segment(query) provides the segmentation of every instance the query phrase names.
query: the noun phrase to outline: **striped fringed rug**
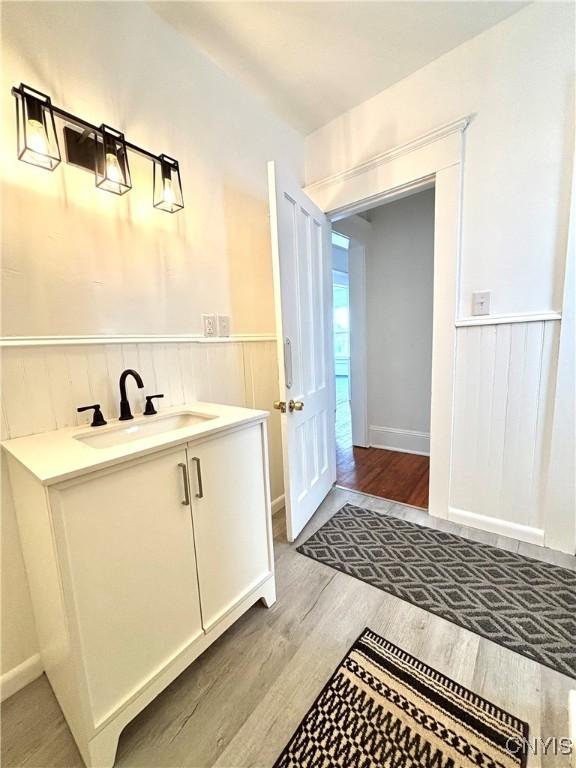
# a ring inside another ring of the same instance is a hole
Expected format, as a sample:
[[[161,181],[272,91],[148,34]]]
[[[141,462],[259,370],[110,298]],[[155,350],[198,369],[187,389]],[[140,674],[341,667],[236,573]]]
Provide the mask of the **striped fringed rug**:
[[[322,691],[275,764],[278,768],[427,768],[524,768],[526,752],[523,747],[528,736],[528,724],[511,715],[434,670],[370,630],[365,629]]]

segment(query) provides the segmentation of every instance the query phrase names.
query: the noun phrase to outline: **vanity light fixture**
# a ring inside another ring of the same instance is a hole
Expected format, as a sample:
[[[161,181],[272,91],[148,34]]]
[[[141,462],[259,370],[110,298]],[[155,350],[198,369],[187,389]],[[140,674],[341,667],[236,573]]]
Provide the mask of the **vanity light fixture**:
[[[183,199],[178,161],[162,154],[154,164],[153,185],[154,207],[173,213],[183,208]]]
[[[16,99],[17,130],[18,142],[18,158],[23,161],[36,166],[50,170],[54,170],[61,161],[60,152],[50,97],[21,83],[20,89],[12,89]]]
[[[53,171],[61,160],[55,116],[64,123],[63,132],[67,162],[94,173],[96,187],[122,196],[132,188],[127,152],[133,152],[153,162],[153,204],[155,208],[173,213],[184,208],[180,174],[178,161],[163,154],[158,156],[127,140],[121,132],[105,124],[97,126],[51,103],[50,97],[25,85],[11,88],[16,101],[18,144],[18,159]]]
[[[120,195],[124,194],[132,188],[125,138],[122,133],[103,124],[95,140],[95,168],[96,186],[107,191]]]

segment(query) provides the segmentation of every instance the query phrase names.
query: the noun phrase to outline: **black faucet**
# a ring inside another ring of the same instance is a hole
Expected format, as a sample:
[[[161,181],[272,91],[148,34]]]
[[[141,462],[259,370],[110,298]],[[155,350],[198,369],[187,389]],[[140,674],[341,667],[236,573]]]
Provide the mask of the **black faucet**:
[[[119,383],[121,399],[120,400],[120,415],[119,420],[130,420],[134,418],[132,414],[129,402],[126,393],[126,380],[128,376],[132,376],[136,381],[138,388],[143,388],[144,386],[142,379],[138,373],[132,369],[127,369],[121,374]]]

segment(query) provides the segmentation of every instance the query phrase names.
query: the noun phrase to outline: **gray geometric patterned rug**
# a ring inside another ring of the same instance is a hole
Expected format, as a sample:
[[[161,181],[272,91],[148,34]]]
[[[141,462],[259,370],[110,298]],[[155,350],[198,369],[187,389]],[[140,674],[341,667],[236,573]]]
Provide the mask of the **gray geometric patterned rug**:
[[[298,552],[361,580],[566,675],[576,678],[576,573],[571,571],[442,531],[425,527],[380,513],[347,504],[304,543],[297,548]]]

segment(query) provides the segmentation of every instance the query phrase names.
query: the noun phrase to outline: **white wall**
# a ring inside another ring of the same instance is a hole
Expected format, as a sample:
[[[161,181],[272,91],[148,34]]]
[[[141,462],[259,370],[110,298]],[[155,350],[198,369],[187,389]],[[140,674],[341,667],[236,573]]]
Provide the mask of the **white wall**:
[[[359,163],[463,115],[476,115],[467,131],[464,176],[463,236],[460,317],[469,316],[472,290],[492,289],[492,310],[495,314],[557,310],[561,303],[563,266],[566,248],[574,121],[574,5],[562,3],[534,3],[311,134],[306,140],[306,172],[308,184]]]
[[[366,254],[367,371],[369,436],[372,446],[429,453],[432,342],[432,315],[434,248],[434,190],[428,190],[379,207],[371,212],[371,242]]]
[[[201,312],[230,313],[233,334],[274,334],[274,322],[265,162],[278,158],[298,178],[302,178],[303,141],[143,3],[17,2],[2,4],[2,133],[0,139],[3,191],[2,263],[4,336],[59,336],[101,334],[192,334],[200,332]],[[40,431],[80,421],[74,410],[77,404],[104,400],[109,416],[116,414],[116,378],[125,363],[146,369],[148,384],[163,388],[174,403],[186,396],[268,407],[277,392],[274,344],[270,342],[233,342],[206,347],[196,344],[46,346],[4,351],[3,436]],[[17,161],[14,110],[10,87],[22,81],[51,95],[55,103],[95,123],[105,122],[125,132],[130,139],[152,151],[172,155],[180,161],[186,208],[174,216],[152,209],[151,166],[130,155],[133,189],[122,198],[95,189],[93,176],[63,163],[52,174]],[[3,485],[2,672],[11,671],[35,652],[34,626],[8,485]],[[277,416],[271,417],[272,495],[282,494],[281,458]]]
[[[464,136],[462,243],[458,291],[456,358],[451,486],[448,516],[460,522],[526,540],[574,551],[572,493],[547,494],[560,322],[556,314],[562,307],[574,141],[574,5],[563,3],[533,3],[498,25],[443,56],[412,75],[329,123],[306,139],[307,183],[336,174],[468,114],[474,117]],[[492,290],[492,317],[486,318],[488,325],[476,327],[470,316],[473,290]],[[573,466],[563,488],[574,487]],[[561,544],[562,530],[569,534]]]
[[[4,113],[0,150],[3,173],[3,274],[4,280],[3,335],[38,335],[110,333],[199,333],[201,312],[231,312],[233,332],[274,332],[267,196],[266,162],[280,158],[299,178],[302,174],[302,139],[203,56],[144,3],[16,2],[2,4],[3,38],[2,106]],[[99,125],[102,121],[125,132],[130,139],[156,153],[165,152],[180,161],[186,209],[173,215],[152,209],[151,164],[130,154],[133,190],[121,198],[94,188],[93,175],[62,163],[52,174],[16,160],[14,105],[9,87],[22,81],[51,95],[55,103]]]

